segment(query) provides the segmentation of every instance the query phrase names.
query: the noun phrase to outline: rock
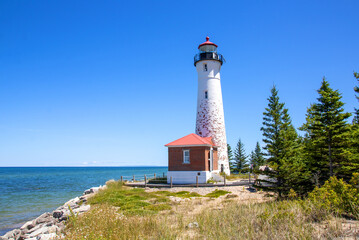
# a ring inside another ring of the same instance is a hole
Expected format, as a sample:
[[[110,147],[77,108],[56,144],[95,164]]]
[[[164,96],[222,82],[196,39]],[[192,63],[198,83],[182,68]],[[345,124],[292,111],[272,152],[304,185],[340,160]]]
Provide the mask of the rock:
[[[54,219],[51,219],[49,222],[45,223],[45,226],[49,227],[54,225],[58,222]]]
[[[102,187],[102,186],[98,187],[95,187],[91,188],[93,191],[93,193],[97,193]]]
[[[32,229],[25,232],[25,231],[23,232],[27,234],[31,234],[31,233],[38,230],[43,227],[42,224],[38,224],[40,225],[35,225],[33,229],[32,227]]]
[[[30,230],[31,229],[36,225],[32,222],[34,221],[29,221],[25,223],[20,229],[21,230],[25,230],[23,229]]]
[[[59,218],[59,220],[60,222],[65,221],[68,219],[68,216],[65,215]]]
[[[189,223],[187,226],[187,228],[198,228],[199,226],[200,225],[196,222],[191,222],[193,223]]]
[[[35,224],[39,224],[49,221],[52,216],[48,211],[47,213],[45,213],[41,215],[37,218],[36,217]]]
[[[57,237],[56,233],[50,233],[48,234],[44,234],[38,239],[41,240],[50,240],[55,238],[56,237]]]
[[[36,237],[41,234],[47,234],[48,232],[48,227],[43,227],[29,234],[28,237]]]
[[[86,212],[90,209],[90,205],[83,205],[73,211],[75,214],[78,213],[82,213]]]
[[[83,195],[87,195],[93,193],[94,193],[93,189],[88,189],[84,191]]]
[[[48,230],[49,233],[56,233],[60,231],[58,230],[60,230],[58,226],[54,225],[48,228]]]
[[[21,235],[21,230],[17,229],[15,229],[7,233],[3,236],[3,238],[8,239],[12,239],[17,240]]]
[[[58,228],[60,233],[65,227],[65,226],[64,222],[61,222],[56,225]]]
[[[53,217],[55,218],[59,218],[63,215],[63,211],[59,210],[55,210],[53,213]]]
[[[117,182],[113,179],[109,180],[105,183],[106,185]]]

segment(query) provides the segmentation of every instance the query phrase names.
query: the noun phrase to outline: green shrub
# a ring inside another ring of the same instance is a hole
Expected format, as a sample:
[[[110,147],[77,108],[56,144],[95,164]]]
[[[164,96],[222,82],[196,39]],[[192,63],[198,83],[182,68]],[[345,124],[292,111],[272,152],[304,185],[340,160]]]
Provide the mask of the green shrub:
[[[232,192],[221,190],[219,190],[217,189],[212,192],[205,195],[205,197],[218,198],[220,196],[225,195]]]
[[[332,177],[320,188],[316,187],[309,195],[309,200],[313,203],[315,208],[320,211],[326,211],[334,214],[347,216],[359,219],[359,194],[358,190],[352,185],[344,182],[343,179],[338,180],[336,177]],[[355,183],[357,181],[358,175],[354,175],[351,182]]]

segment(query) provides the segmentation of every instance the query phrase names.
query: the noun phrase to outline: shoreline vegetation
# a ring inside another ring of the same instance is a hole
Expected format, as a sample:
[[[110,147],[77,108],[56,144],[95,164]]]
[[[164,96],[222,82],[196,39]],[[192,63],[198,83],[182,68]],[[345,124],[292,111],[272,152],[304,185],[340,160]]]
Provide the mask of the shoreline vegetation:
[[[86,190],[83,196],[71,200],[51,213],[43,214],[38,218],[25,224],[20,231],[16,229],[12,231],[14,236],[0,239],[69,239],[73,240],[82,239],[249,239],[330,239],[337,238],[356,239],[359,235],[359,222],[355,220],[358,216],[347,207],[357,203],[358,199],[350,198],[354,193],[355,188],[341,180],[332,177],[322,188],[315,189],[306,199],[299,199],[294,193],[285,200],[277,201],[277,194],[260,191],[249,191],[245,186],[209,187],[190,188],[186,187],[162,188],[136,188],[124,186],[120,181],[110,180],[103,186]],[[36,235],[40,229],[45,229],[44,233]],[[24,235],[24,228],[29,231]]]
[[[359,236],[359,222],[354,220],[356,216],[343,206],[357,203],[355,199],[349,199],[354,187],[340,180],[333,178],[322,187],[316,190],[306,199],[297,198],[294,193],[285,200],[277,200],[277,195],[262,191],[252,192],[243,186],[191,188],[151,189],[128,188],[117,182],[108,183],[108,188],[100,192],[88,201],[93,207],[91,211],[79,217],[72,218],[64,231],[65,239],[207,239],[329,239],[345,237],[354,239]],[[326,196],[327,202],[322,201],[323,197],[322,193],[332,193]]]

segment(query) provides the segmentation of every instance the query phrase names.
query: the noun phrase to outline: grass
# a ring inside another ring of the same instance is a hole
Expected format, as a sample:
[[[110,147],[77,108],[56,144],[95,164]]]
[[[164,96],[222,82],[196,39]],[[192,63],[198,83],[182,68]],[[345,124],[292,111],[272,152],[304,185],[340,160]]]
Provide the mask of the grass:
[[[166,196],[171,196],[185,198],[197,197],[201,197],[203,196],[195,192],[182,191],[178,192],[162,191],[158,191],[157,194],[158,194]]]
[[[123,214],[113,207],[105,204],[96,206],[88,213],[77,218],[76,221],[71,221],[67,226],[65,233],[65,239],[79,240],[82,239],[104,240],[131,239],[328,239],[341,238],[345,234],[341,224],[341,220],[329,215],[323,221],[319,222],[314,221],[312,215],[315,209],[311,209],[310,204],[299,201],[273,201],[269,202],[244,204],[232,200],[228,201],[223,200],[222,203],[223,208],[219,211],[213,208],[205,208],[201,211],[195,214],[190,214],[193,210],[193,203],[187,201],[186,204],[181,208],[185,210],[169,211],[163,214],[138,216],[133,215],[129,216]],[[194,221],[198,222],[199,228],[190,229],[185,226]],[[160,208],[163,206],[156,205]]]
[[[155,178],[149,179],[148,183],[151,184],[166,184],[167,182],[167,177],[159,177]]]
[[[123,186],[121,182],[112,182],[107,185],[107,189],[101,191],[93,197],[89,199],[89,205],[95,205],[106,204],[115,207],[117,207],[127,215],[139,215],[154,214],[160,211],[164,210],[171,209],[171,206],[167,203],[171,202],[166,198],[158,194],[147,192],[143,189],[139,188],[131,188]]]
[[[237,173],[237,174],[232,173],[232,174],[226,176],[226,179],[229,180],[233,180],[244,179],[248,179],[248,174]],[[253,178],[253,174],[251,174],[251,178]]]
[[[217,189],[212,192],[205,195],[205,197],[216,198],[220,197],[221,196],[225,195],[232,192],[221,190],[220,190]]]
[[[216,238],[217,239],[332,239],[342,236],[343,232],[340,224],[334,219],[325,223],[327,229],[322,229],[322,231],[318,231],[318,227],[312,218],[311,211],[303,207],[303,203],[299,201],[286,201],[278,202],[276,201],[263,203],[243,204],[232,202],[224,203],[223,211],[204,211],[196,216],[195,219],[199,224],[198,235],[206,239]]]
[[[328,212],[317,208],[315,204],[307,200],[270,201],[259,203],[239,201],[238,196],[222,190],[216,190],[204,196],[188,191],[174,192],[166,191],[146,192],[142,189],[125,187],[118,183],[109,183],[106,190],[101,191],[89,200],[92,209],[83,215],[71,217],[67,223],[64,234],[64,239],[79,240],[85,239],[98,240],[139,239],[327,239],[342,238],[346,234],[342,226],[343,220]],[[168,200],[170,196],[180,197],[188,200],[175,204]],[[199,222],[199,228],[187,228],[190,222]],[[209,201],[203,197],[217,198],[226,194],[228,198],[221,198]]]

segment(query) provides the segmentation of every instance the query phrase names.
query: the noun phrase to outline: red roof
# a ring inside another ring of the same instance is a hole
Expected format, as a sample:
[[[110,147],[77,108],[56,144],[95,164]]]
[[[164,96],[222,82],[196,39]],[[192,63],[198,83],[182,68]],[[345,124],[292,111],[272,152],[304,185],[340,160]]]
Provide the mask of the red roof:
[[[200,137],[200,136],[193,133],[192,133],[188,135],[169,143],[165,145],[166,147],[177,146],[191,146],[202,145],[200,146],[206,145],[211,146],[215,146],[212,141],[212,138],[210,137]]]
[[[207,35],[206,40],[206,42],[205,42],[201,44],[200,44],[198,48],[199,48],[204,45],[214,45],[215,47],[219,47],[217,45],[209,41],[209,37]]]

